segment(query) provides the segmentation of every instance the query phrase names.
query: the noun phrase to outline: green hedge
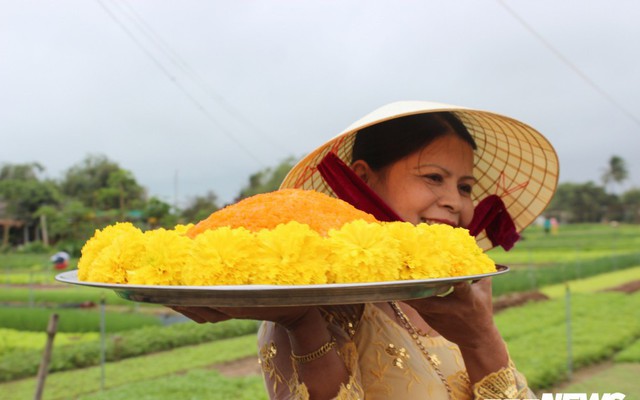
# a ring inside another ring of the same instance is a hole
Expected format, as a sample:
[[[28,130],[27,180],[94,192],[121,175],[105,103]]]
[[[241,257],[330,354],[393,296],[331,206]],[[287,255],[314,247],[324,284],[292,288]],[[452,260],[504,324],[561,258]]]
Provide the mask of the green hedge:
[[[640,363],[640,339],[634,343],[630,346],[626,348],[615,356],[614,360],[617,362],[629,362]]]
[[[0,328],[6,328],[24,331],[41,332],[46,331],[50,316],[55,313],[59,315],[57,332],[100,332],[100,309],[52,309],[17,307],[1,307],[0,312]],[[146,326],[159,326],[163,324],[156,316],[137,313],[123,313],[105,312],[105,321],[108,332],[118,332],[140,328]]]
[[[95,398],[112,399],[111,392],[120,392],[119,388],[130,395],[119,397],[114,393],[114,398],[138,399],[193,399],[198,398],[207,399],[214,398],[210,395],[193,397],[191,391],[196,386],[201,386],[215,393],[227,378],[217,375],[212,366],[222,366],[228,362],[249,357],[255,362],[254,367],[258,367],[256,334],[251,334],[180,348],[105,364],[103,369],[100,365],[75,370],[52,373],[47,377],[44,397],[49,400],[90,399]],[[11,393],[11,399],[32,399],[37,382],[36,377],[0,383],[0,393]],[[168,387],[166,393],[158,392],[155,388],[163,386],[161,382],[171,383],[189,371],[197,368],[206,370],[210,376],[192,382],[184,392],[175,393]],[[238,393],[229,393],[227,398],[238,399],[247,398]],[[130,385],[135,385],[139,389],[136,394],[129,392],[126,388]],[[144,389],[149,390],[149,394],[145,395]],[[260,384],[262,390],[264,393],[264,384]],[[242,391],[249,388],[237,388]]]
[[[184,375],[165,377],[149,381],[144,381],[133,383],[102,392],[94,393],[78,397],[78,400],[118,400],[141,399],[183,399],[188,392],[188,399],[226,400],[230,399],[239,400],[267,400],[268,396],[262,376],[255,375],[244,377],[231,378],[223,376],[216,371],[197,369],[189,371]]]
[[[621,255],[604,257],[576,262],[559,263],[548,266],[537,266],[529,268],[523,267],[514,268],[506,274],[493,278],[493,293],[497,296],[509,293],[537,290],[539,287],[565,282],[571,280],[584,278],[600,274],[634,267],[640,264],[640,253],[630,253]]]
[[[40,289],[38,285],[33,285],[33,288],[23,287],[15,287],[9,286],[0,290],[0,303],[25,304],[40,305],[45,306],[55,304],[76,304],[90,302],[98,304],[104,299],[106,305],[110,305],[149,306],[154,306],[148,303],[136,303],[119,297],[113,290],[82,287],[58,283],[56,288],[48,289]]]
[[[216,324],[204,324],[200,325],[192,322],[180,323],[164,327],[147,327],[114,335],[109,335],[106,341],[106,361],[115,361],[179,347],[249,334],[257,332],[258,325],[257,321],[239,320],[231,320]],[[49,372],[61,371],[92,366],[100,363],[101,342],[88,342],[60,348],[53,352]],[[38,370],[42,355],[41,351],[34,351],[17,351],[5,356],[0,359],[0,382],[12,380],[36,375]]]
[[[40,350],[44,349],[47,339],[47,335],[42,332],[30,332],[11,329],[0,328],[0,358],[6,355],[17,351],[32,350]],[[68,345],[86,342],[95,342],[99,340],[99,332],[92,332],[90,333],[57,333],[55,336],[54,349]]]

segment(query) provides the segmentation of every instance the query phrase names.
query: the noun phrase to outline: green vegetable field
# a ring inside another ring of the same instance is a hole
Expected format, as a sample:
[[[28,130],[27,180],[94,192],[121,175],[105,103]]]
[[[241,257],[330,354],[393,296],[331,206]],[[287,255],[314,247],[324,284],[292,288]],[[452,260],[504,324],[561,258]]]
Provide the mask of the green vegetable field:
[[[262,380],[258,374],[255,333],[258,325],[255,321],[230,321],[213,325],[181,321],[173,312],[162,307],[130,303],[107,291],[68,286],[54,282],[44,255],[24,254],[0,254],[0,399],[31,399],[35,392],[36,376],[46,338],[45,330],[49,316],[55,312],[61,317],[44,394],[44,399],[168,399],[181,398],[200,399],[267,399]],[[610,225],[562,225],[558,235],[545,235],[541,228],[533,227],[525,232],[523,241],[510,253],[495,249],[488,253],[497,263],[509,266],[511,271],[494,279],[495,300],[535,292],[549,299],[507,308],[496,315],[496,321],[515,363],[535,391],[542,392],[560,388],[577,392],[626,391],[627,398],[640,398],[640,385],[623,380],[640,372],[640,291],[622,290],[622,286],[640,282],[640,225]],[[225,374],[229,361],[247,365],[244,373],[232,376]],[[595,365],[604,365],[591,379],[579,378],[579,372]],[[106,336],[102,341],[100,335],[101,303],[103,299]]]

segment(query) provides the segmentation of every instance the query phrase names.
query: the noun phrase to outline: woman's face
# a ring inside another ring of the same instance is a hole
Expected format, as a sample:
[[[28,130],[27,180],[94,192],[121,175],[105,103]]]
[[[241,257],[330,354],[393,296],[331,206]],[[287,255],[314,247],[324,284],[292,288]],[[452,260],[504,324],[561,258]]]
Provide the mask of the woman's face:
[[[473,206],[471,198],[471,191],[476,181],[472,175],[474,154],[471,146],[455,134],[451,133],[439,137],[423,148],[379,171],[373,171],[364,160],[357,160],[353,165],[354,170],[403,220],[415,224],[423,222],[432,224],[438,223],[464,227],[468,226],[473,216]]]

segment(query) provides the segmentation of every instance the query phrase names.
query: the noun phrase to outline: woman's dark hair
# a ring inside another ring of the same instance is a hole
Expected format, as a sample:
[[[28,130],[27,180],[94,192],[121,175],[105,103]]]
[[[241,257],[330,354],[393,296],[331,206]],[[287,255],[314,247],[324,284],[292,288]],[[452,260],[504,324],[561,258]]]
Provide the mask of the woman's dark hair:
[[[386,121],[361,129],[356,135],[352,151],[352,162],[359,160],[365,161],[374,171],[378,171],[409,155],[415,151],[424,147],[437,138],[452,131],[471,146],[475,150],[477,146],[473,138],[464,125],[455,115],[449,112],[437,112],[412,115]]]

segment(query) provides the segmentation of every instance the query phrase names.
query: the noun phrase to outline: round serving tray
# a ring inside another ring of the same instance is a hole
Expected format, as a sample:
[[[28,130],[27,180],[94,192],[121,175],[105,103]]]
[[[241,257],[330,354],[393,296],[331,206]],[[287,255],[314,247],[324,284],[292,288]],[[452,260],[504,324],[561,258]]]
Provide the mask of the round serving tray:
[[[243,307],[304,306],[367,303],[422,298],[446,293],[457,282],[472,281],[509,272],[507,266],[497,266],[497,271],[485,274],[434,279],[360,283],[302,285],[232,285],[210,286],[171,286],[116,284],[82,281],[78,280],[77,269],[58,274],[55,279],[60,282],[89,287],[114,290],[117,295],[130,301],[176,306]]]

